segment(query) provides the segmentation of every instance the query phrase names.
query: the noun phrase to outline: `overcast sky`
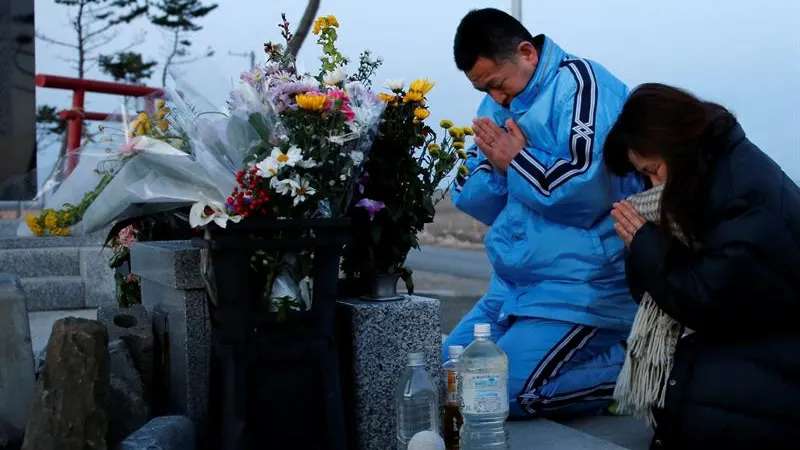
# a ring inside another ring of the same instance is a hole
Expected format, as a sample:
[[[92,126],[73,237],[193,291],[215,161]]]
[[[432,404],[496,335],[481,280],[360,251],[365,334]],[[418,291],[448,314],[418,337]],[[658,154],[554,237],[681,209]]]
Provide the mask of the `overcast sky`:
[[[651,80],[680,86],[733,109],[751,138],[776,160],[793,179],[800,178],[800,0],[680,0],[658,1],[626,0],[523,0],[523,22],[533,34],[546,33],[571,54],[599,61],[631,87]],[[487,6],[510,10],[511,1],[431,0],[322,0],[321,14],[335,14],[341,23],[340,48],[355,61],[365,47],[382,56],[385,62],[376,79],[380,86],[388,78],[428,77],[437,83],[428,100],[435,120],[446,117],[467,125],[472,119],[480,96],[453,64],[452,39],[459,20],[469,9]],[[306,3],[300,0],[217,0],[221,6],[200,23],[205,27],[192,38],[196,50],[212,46],[217,56],[180,68],[179,75],[203,92],[213,104],[223,104],[232,83],[249,64],[248,59],[228,54],[255,51],[260,62],[265,40],[280,41],[278,22],[283,11],[296,23]],[[59,40],[74,39],[67,20],[68,9],[49,0],[35,0],[37,30]],[[131,25],[122,36],[101,50],[109,53],[126,45],[136,31],[146,31],[146,41],[135,49],[152,58],[163,59],[164,35],[142,22]],[[64,57],[66,49],[39,41],[37,45],[37,72],[73,76],[76,71],[58,57]],[[87,110],[111,112],[119,107],[118,98],[88,93]],[[308,40],[299,58],[302,67],[317,71],[319,51],[312,38]],[[68,107],[70,96],[66,92],[38,89],[38,102]],[[96,70],[87,76],[104,79]],[[159,84],[160,77],[154,77],[152,85]]]

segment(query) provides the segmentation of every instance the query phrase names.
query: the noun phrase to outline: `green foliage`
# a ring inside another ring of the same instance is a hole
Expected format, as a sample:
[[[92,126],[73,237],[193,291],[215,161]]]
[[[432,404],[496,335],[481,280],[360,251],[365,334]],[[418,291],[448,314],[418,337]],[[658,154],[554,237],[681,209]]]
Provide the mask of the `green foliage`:
[[[140,84],[145,80],[149,79],[153,74],[154,68],[158,63],[154,61],[144,61],[141,53],[133,52],[119,52],[112,55],[99,55],[98,62],[101,71],[108,75],[115,81],[136,84]]]

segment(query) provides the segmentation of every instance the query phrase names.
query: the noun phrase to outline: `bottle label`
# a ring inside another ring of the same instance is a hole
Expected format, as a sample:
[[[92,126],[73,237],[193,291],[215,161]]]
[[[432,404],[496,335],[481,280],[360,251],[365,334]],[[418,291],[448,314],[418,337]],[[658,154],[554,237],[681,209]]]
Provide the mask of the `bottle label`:
[[[462,398],[461,400],[462,412],[468,414],[486,414],[503,413],[508,411],[508,396],[507,381],[506,377],[496,373],[472,374],[462,374]]]
[[[447,394],[446,403],[451,404],[458,405],[458,378],[457,374],[455,370],[447,370]]]

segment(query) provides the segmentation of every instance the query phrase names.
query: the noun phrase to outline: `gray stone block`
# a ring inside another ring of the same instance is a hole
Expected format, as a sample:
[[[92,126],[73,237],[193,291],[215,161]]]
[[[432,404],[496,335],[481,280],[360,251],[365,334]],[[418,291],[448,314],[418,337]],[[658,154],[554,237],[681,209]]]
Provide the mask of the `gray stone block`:
[[[144,385],[133,358],[125,342],[121,339],[117,339],[109,342],[108,348],[109,358],[109,370],[110,376],[115,376],[124,382],[129,385],[129,390],[141,397],[144,397]]]
[[[185,417],[177,416],[162,416],[153,419],[140,429],[125,439],[115,450],[195,450],[195,428],[191,420]]]
[[[394,390],[401,374],[406,366],[408,352],[424,351],[428,359],[427,369],[436,386],[440,384],[442,360],[441,356],[440,306],[438,300],[409,295],[405,300],[388,302],[368,302],[356,300],[344,300],[339,302],[343,327],[341,340],[349,335],[349,342],[343,342],[343,370],[348,370],[344,380],[351,380],[345,392],[347,402],[355,413],[355,424],[357,448],[361,450],[373,450],[384,449],[395,440]]]
[[[151,321],[143,305],[135,305],[129,308],[121,308],[106,305],[98,308],[97,313],[98,321],[104,324],[107,328],[110,340],[122,339],[126,345],[144,384],[145,398],[147,398],[152,385],[154,359],[154,339]]]
[[[105,242],[106,235],[110,229],[84,236],[67,236],[63,237],[55,236],[0,238],[0,249],[48,248],[73,248],[90,246],[95,247],[102,246]]]
[[[560,424],[542,419],[520,422],[508,422],[506,426],[508,430],[510,450],[527,450],[533,448],[538,448],[552,450],[625,450],[625,448],[589,435]]]
[[[0,250],[0,270],[22,278],[29,277],[80,276],[79,253],[78,248],[26,248],[24,249],[12,249]]]
[[[80,272],[85,284],[85,303],[86,307],[96,307],[104,305],[116,305],[116,284],[114,276],[114,270],[107,265],[112,255],[112,249],[101,247],[84,247],[80,249]]]
[[[79,276],[74,277],[48,277],[24,278],[20,280],[28,298],[28,311],[44,311],[68,309],[81,309],[85,307],[85,292],[83,279]]]
[[[204,289],[204,284],[200,269],[200,250],[193,247],[190,241],[161,241],[159,242],[143,242],[134,244],[131,250],[132,254],[131,261],[132,267],[136,267],[135,273],[143,278],[174,289]]]
[[[0,317],[4,321],[0,329],[0,418],[9,422],[11,426],[24,430],[33,400],[35,391],[35,380],[34,363],[25,294],[17,278],[4,274],[0,274]]]
[[[180,414],[190,417],[201,431],[207,418],[211,341],[210,321],[207,308],[205,291],[197,289],[191,290],[180,290],[166,287],[143,277],[142,282],[142,299],[150,314],[164,319],[154,321],[154,332],[158,340],[163,340],[161,348],[165,350],[163,371],[155,376],[169,385],[166,409],[172,414]],[[133,272],[137,273],[137,266],[132,266]]]
[[[0,219],[0,238],[12,238],[16,236],[17,231],[20,222],[17,220]]]

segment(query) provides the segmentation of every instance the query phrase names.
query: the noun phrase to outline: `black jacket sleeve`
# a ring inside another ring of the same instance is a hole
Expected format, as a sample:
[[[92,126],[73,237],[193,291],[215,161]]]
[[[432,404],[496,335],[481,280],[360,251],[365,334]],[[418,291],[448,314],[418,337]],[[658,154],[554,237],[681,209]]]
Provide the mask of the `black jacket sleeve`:
[[[790,250],[781,247],[795,242],[780,216],[738,200],[730,202],[718,216],[718,221],[705,235],[700,243],[700,248],[679,263],[666,265],[669,238],[653,224],[647,224],[637,232],[632,243],[627,262],[634,267],[640,284],[667,314],[695,331],[765,324],[782,314],[797,313],[799,302],[796,285],[792,285],[787,271],[799,269],[788,267],[784,254],[798,254],[796,247]]]

